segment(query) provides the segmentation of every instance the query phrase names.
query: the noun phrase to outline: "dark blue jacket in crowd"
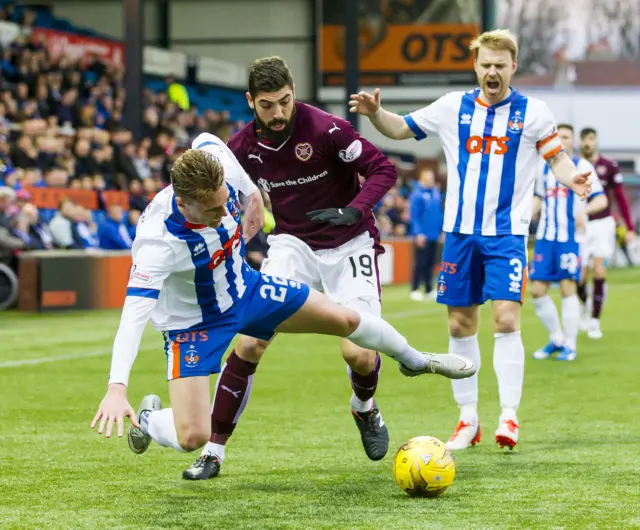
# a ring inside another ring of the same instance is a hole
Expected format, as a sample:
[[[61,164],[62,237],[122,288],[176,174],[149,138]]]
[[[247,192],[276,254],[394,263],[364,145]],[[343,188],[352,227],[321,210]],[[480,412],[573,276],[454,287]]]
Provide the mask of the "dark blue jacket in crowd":
[[[442,231],[444,217],[441,192],[435,187],[427,188],[423,187],[420,183],[416,183],[410,195],[410,206],[411,234],[415,236],[419,234],[425,235],[428,240],[436,240],[440,235]]]
[[[72,234],[74,242],[73,248],[79,249],[96,248],[100,248],[100,243],[98,235],[92,233],[87,223],[83,222],[74,222],[72,225]]]
[[[127,227],[124,223],[117,223],[111,219],[107,218],[105,221],[99,224],[98,234],[101,248],[107,250],[113,250],[130,249],[132,245],[132,240],[129,234]]]

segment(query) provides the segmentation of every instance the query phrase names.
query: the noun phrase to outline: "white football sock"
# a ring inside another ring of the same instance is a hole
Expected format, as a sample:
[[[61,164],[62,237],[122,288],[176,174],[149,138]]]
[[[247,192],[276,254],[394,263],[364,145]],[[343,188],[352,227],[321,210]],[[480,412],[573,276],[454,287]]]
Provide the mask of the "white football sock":
[[[365,401],[360,400],[354,393],[351,398],[351,407],[353,411],[358,412],[369,412],[373,407],[373,402],[374,404],[373,397]]]
[[[463,379],[451,380],[454,397],[460,409],[460,420],[472,424],[477,422],[478,384],[478,375],[481,365],[481,359],[477,333],[472,336],[461,338],[450,337],[449,344],[449,352],[457,355],[472,362],[477,368],[477,372],[473,376]]]
[[[417,371],[425,368],[429,363],[429,358],[409,345],[405,337],[403,336],[388,323],[382,319],[373,315],[365,313],[360,313],[360,323],[357,329],[351,335],[344,337],[363,348],[373,350],[384,354],[401,363],[411,370]]]
[[[534,298],[534,302],[535,312],[549,333],[550,341],[559,346],[562,346],[564,337],[557,309],[553,301],[549,295],[538,298]]]
[[[164,409],[150,412],[147,418],[147,424],[145,430],[150,437],[158,444],[165,447],[172,447],[180,452],[186,452],[179,444],[175,426],[173,412],[171,408]]]
[[[562,318],[564,330],[564,345],[569,348],[575,351],[580,321],[580,301],[577,295],[572,295],[562,299]]]
[[[503,408],[501,412],[501,415],[499,421],[501,422],[509,420],[513,420],[513,421],[517,420],[517,417],[516,410],[511,408]]]
[[[225,445],[214,443],[209,441],[204,447],[201,454],[206,455],[217,456],[222,464],[224,460],[225,454]]]
[[[495,339],[494,348],[494,369],[497,377],[501,408],[516,411],[520,403],[522,393],[524,374],[524,362],[525,354],[520,331],[509,333],[498,333],[494,334]]]

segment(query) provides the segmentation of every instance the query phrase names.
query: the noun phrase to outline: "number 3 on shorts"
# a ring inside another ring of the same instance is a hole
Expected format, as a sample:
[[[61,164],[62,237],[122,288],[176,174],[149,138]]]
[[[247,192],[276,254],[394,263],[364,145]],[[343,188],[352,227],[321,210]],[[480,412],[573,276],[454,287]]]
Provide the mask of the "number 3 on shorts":
[[[510,282],[509,291],[516,293],[521,292],[521,288],[523,277],[523,266],[522,261],[518,258],[512,258],[509,263],[512,268],[513,266],[513,272],[509,274],[509,278]]]

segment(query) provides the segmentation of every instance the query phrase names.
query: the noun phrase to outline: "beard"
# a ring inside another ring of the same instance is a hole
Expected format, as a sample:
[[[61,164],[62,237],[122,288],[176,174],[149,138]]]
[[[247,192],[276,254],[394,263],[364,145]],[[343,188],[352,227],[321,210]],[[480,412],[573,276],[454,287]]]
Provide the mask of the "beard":
[[[294,104],[291,116],[289,120],[283,118],[272,120],[266,123],[258,116],[257,112],[254,111],[254,115],[256,120],[260,126],[262,136],[269,142],[278,146],[288,139],[291,134],[293,123],[296,113],[296,109]],[[284,128],[278,131],[271,129],[271,127],[279,124],[284,124]]]

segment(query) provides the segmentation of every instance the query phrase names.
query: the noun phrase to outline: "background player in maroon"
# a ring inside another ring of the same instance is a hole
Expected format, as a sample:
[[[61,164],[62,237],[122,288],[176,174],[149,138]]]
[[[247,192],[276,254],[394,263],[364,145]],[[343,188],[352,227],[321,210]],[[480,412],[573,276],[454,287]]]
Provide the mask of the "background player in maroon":
[[[396,168],[378,149],[357,133],[347,121],[295,100],[295,88],[292,77],[284,61],[276,56],[255,61],[250,68],[248,102],[255,113],[255,119],[235,135],[229,146],[247,173],[270,197],[276,222],[275,230],[269,237],[270,250],[262,268],[263,272],[303,282],[325,293],[333,300],[362,312],[381,314],[377,256],[382,251],[372,209],[395,183],[397,176]],[[183,475],[190,479],[206,479],[217,475],[224,455],[224,447],[247,403],[254,373],[268,343],[241,336],[219,377],[212,412],[212,437],[203,454]],[[388,450],[388,431],[373,399],[377,385],[381,359],[376,352],[362,349],[347,341],[342,341],[342,352],[347,365],[353,392],[351,407],[367,455],[374,460],[382,459]],[[358,174],[366,179],[361,186]]]
[[[599,154],[597,132],[592,128],[584,128],[580,134],[581,156],[593,164],[609,202],[609,207],[589,217],[587,228],[587,241],[583,255],[583,268],[578,293],[583,305],[583,315],[581,327],[592,339],[600,339],[602,335],[600,324],[600,317],[606,293],[606,262],[614,256],[616,241],[616,224],[611,211],[611,204],[617,202],[619,212],[628,229],[627,241],[636,237],[628,203],[624,191],[623,176],[617,162]],[[592,303],[588,304],[587,282],[589,260],[593,258],[593,278]]]

